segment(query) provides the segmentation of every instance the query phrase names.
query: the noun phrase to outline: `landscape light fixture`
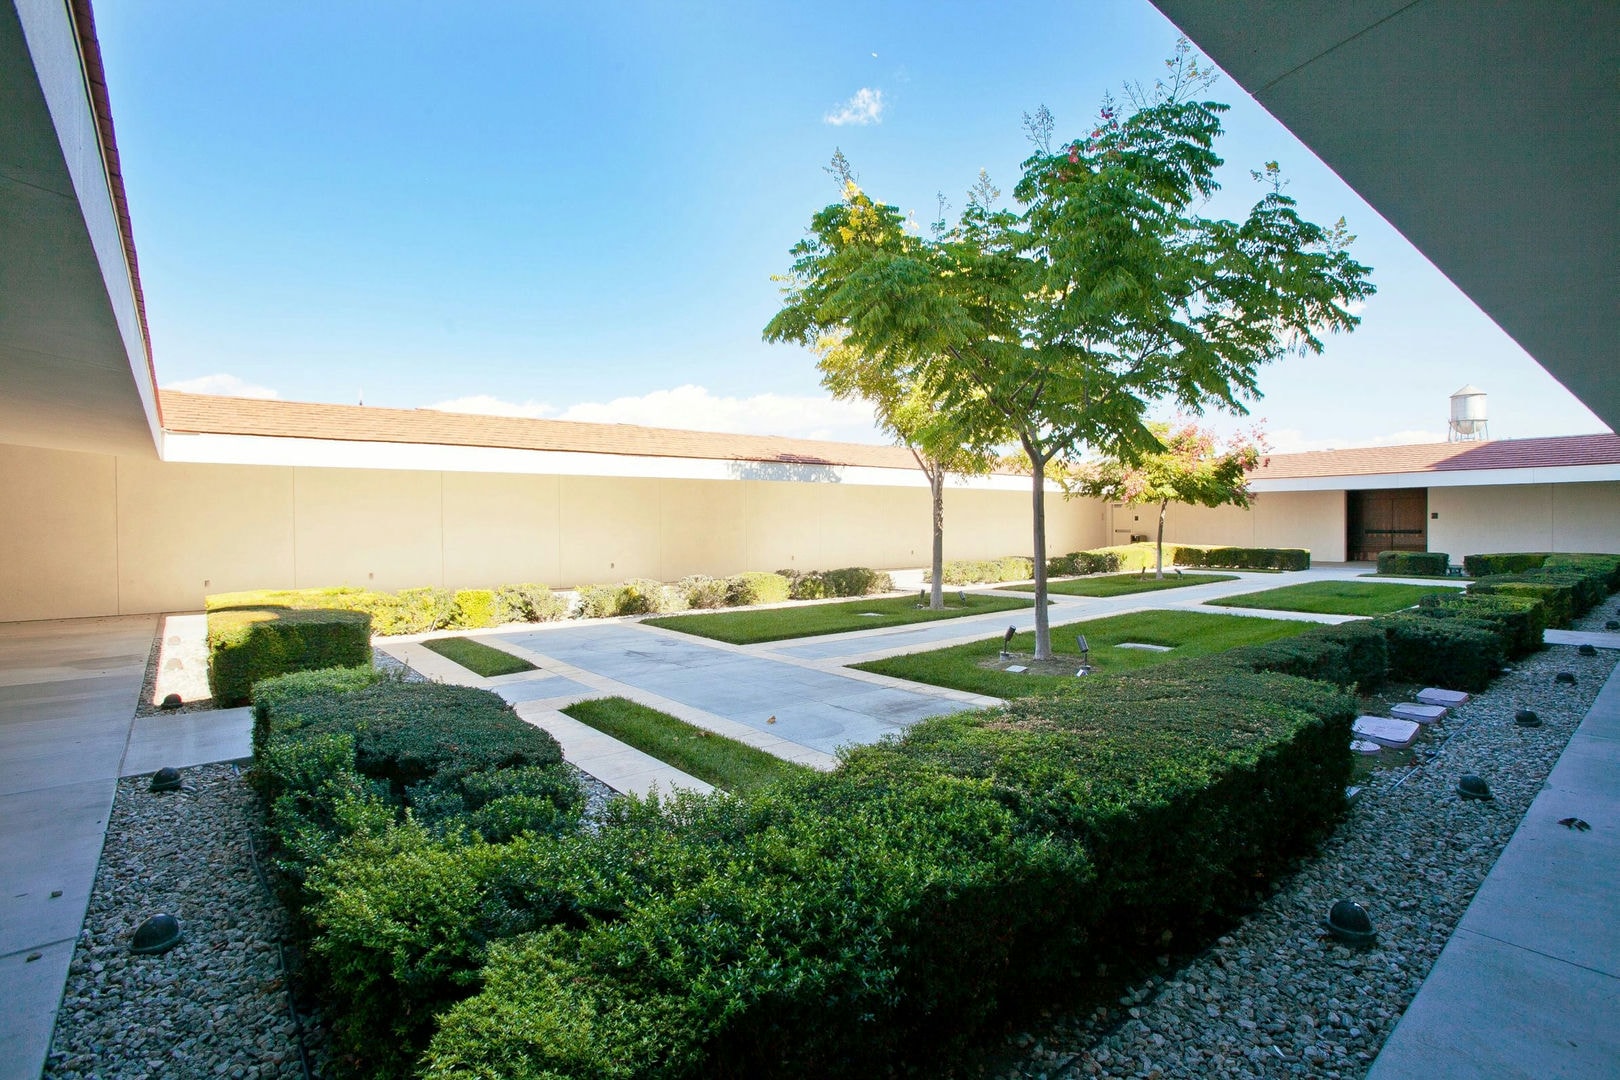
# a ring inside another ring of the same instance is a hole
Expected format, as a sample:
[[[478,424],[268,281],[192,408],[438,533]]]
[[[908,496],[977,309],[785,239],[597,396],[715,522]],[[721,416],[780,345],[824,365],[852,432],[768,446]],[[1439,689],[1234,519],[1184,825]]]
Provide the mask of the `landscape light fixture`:
[[[967,602],[967,598],[965,589],[959,589],[959,600],[964,606]]]
[[[1002,648],[1000,652],[1000,659],[1011,659],[1011,655],[1009,649],[1011,641],[1015,635],[1017,627],[1009,625],[1004,635]]]
[[[1367,944],[1375,938],[1375,930],[1367,912],[1360,904],[1349,900],[1339,900],[1333,904],[1323,925],[1336,938],[1349,944]]]
[[[1519,726],[1529,728],[1539,727],[1542,723],[1537,713],[1528,709],[1518,709],[1514,716],[1515,723]]]
[[[1585,657],[1592,657],[1597,655],[1597,651],[1595,646],[1589,643],[1585,643],[1578,646],[1578,654]]]
[[[1567,684],[1572,686],[1576,684],[1577,680],[1573,672],[1564,671],[1556,674],[1554,680],[1555,684]]]
[[[1076,639],[1077,647],[1082,661],[1080,669],[1076,672],[1076,676],[1083,676],[1092,672],[1089,663],[1089,644],[1084,634],[1079,634]]]
[[[1620,620],[1611,620],[1606,620],[1605,629],[1609,631],[1620,631]]]
[[[160,913],[152,916],[143,922],[136,930],[132,939],[130,952],[140,955],[155,955],[168,951],[180,942],[182,937],[182,929],[179,920],[172,915]]]
[[[1473,774],[1465,774],[1460,777],[1456,787],[1457,794],[1465,800],[1476,800],[1487,801],[1494,800],[1494,796],[1485,780],[1480,776]]]
[[[179,771],[172,767],[163,767],[154,773],[149,788],[149,792],[158,793],[179,790],[182,786],[182,780]]]
[[[161,702],[160,708],[164,710],[172,710],[180,708],[183,704],[183,700],[180,694],[176,693],[168,693]]]

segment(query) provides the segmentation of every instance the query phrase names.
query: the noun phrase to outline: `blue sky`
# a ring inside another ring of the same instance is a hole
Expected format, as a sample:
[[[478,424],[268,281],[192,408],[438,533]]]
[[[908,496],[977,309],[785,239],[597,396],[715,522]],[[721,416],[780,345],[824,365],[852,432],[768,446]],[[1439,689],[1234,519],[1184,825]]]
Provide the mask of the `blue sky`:
[[[174,386],[394,407],[447,406],[548,416],[880,441],[860,407],[829,401],[808,353],[759,341],[779,299],[775,282],[814,211],[839,195],[822,166],[841,147],[869,193],[931,221],[939,191],[957,207],[981,167],[1008,192],[1028,151],[1019,116],[1045,103],[1057,116],[1059,139],[1086,131],[1104,92],[1158,74],[1177,34],[1146,0],[1008,4],[300,3],[130,0],[96,10],[160,382]],[[1326,354],[1267,367],[1253,408],[1279,450],[1443,438],[1449,393],[1470,382],[1490,393],[1492,434],[1499,439],[1606,429],[1230,79],[1210,93],[1228,103],[1225,188],[1204,212],[1238,217],[1260,193],[1247,170],[1278,159],[1305,216],[1324,223],[1346,216],[1379,289],[1355,334],[1330,340]]]

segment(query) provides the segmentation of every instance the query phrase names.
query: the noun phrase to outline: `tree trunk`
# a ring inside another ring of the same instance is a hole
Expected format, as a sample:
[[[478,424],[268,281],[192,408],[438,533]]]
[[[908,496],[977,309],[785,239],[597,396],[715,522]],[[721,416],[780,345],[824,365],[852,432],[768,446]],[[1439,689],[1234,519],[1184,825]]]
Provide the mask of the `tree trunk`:
[[[1046,546],[1044,500],[1044,468],[1047,458],[1036,451],[1030,441],[1025,441],[1024,445],[1032,467],[1033,495],[1033,563],[1035,618],[1035,644],[1034,659],[1039,660],[1051,660],[1052,652],[1047,603]]]
[[[1158,522],[1156,553],[1156,579],[1164,579],[1163,552],[1164,532],[1168,500],[1161,500]]]
[[[946,470],[934,463],[927,471],[932,499],[932,586],[929,606],[931,610],[940,611],[944,609],[943,556],[943,486]]]

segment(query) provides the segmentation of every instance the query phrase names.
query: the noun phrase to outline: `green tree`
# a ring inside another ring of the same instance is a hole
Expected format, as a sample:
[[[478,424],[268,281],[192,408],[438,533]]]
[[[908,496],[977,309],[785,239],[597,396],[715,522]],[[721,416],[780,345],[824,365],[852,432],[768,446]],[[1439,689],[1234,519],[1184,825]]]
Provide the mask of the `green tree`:
[[[1175,426],[1163,422],[1147,425],[1163,449],[1142,455],[1134,462],[1118,458],[1089,462],[1072,469],[1062,482],[1070,497],[1088,497],[1133,505],[1158,505],[1155,578],[1164,578],[1163,545],[1166,513],[1169,503],[1215,507],[1225,505],[1250,506],[1252,497],[1247,475],[1259,465],[1264,446],[1259,436],[1235,437],[1222,444],[1214,432],[1189,421]]]
[[[1301,219],[1272,162],[1257,176],[1271,187],[1240,222],[1201,217],[1193,208],[1215,191],[1222,103],[1194,100],[1214,80],[1182,40],[1154,88],[1127,87],[1127,108],[1107,98],[1089,135],[1054,147],[1052,116],[1044,107],[1024,123],[1035,148],[1013,193],[1019,209],[997,207],[999,193],[982,172],[957,222],[938,221],[930,238],[909,234],[896,208],[874,202],[850,179],[841,200],[814,215],[808,235],[795,246],[782,308],[767,327],[766,338],[812,345],[834,329],[879,368],[917,385],[979,451],[1017,443],[1031,464],[1037,659],[1052,656],[1046,602],[1045,492],[1048,462],[1089,448],[1131,463],[1160,448],[1144,417],[1152,402],[1167,401],[1195,414],[1212,407],[1243,413],[1243,400],[1258,397],[1258,368],[1289,353],[1320,353],[1323,334],[1356,326],[1352,305],[1373,293],[1366,268],[1350,258],[1344,222],[1327,229]]]
[[[947,475],[981,473],[989,470],[990,457],[967,446],[951,417],[937,408],[925,385],[889,370],[887,366],[851,346],[845,333],[824,336],[816,345],[823,385],[839,398],[865,400],[873,406],[875,416],[883,430],[909,449],[929,484],[932,510],[931,610],[943,610],[943,578],[944,489]]]

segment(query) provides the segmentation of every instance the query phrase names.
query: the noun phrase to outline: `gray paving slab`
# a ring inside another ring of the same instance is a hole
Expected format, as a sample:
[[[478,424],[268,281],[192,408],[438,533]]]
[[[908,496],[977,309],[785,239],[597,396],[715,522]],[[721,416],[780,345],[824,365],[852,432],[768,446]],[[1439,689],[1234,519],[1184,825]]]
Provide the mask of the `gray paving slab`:
[[[1590,644],[1597,648],[1620,649],[1620,633],[1599,631],[1578,631],[1554,629],[1549,629],[1544,632],[1544,642],[1548,644],[1575,645]]]
[[[70,939],[0,956],[0,1000],[5,1003],[0,1019],[0,1080],[38,1080],[53,1031],[55,1017],[76,943]]]
[[[836,671],[822,670],[620,623],[505,636],[507,643],[574,667],[828,754],[845,745],[872,742],[916,720],[971,706],[924,691],[881,687]]]
[[[1445,947],[1434,970],[1449,973],[1439,980],[1431,973],[1370,1069],[1367,1080],[1615,1080],[1620,1053],[1620,982],[1607,975],[1460,928]]]
[[[156,625],[155,617],[141,617],[0,625],[0,897],[0,1080],[35,1080],[42,1069],[73,948],[88,903],[116,783]]]
[[[121,776],[142,775],[166,766],[185,768],[196,765],[242,759],[251,757],[252,708],[244,708],[174,715],[159,714],[136,719],[120,769]]]
[[[117,782],[111,776],[0,796],[0,863],[4,892],[0,896],[0,955],[77,936],[84,917]]]
[[[592,688],[563,676],[552,675],[504,683],[490,687],[509,703],[592,696],[595,692]]]

